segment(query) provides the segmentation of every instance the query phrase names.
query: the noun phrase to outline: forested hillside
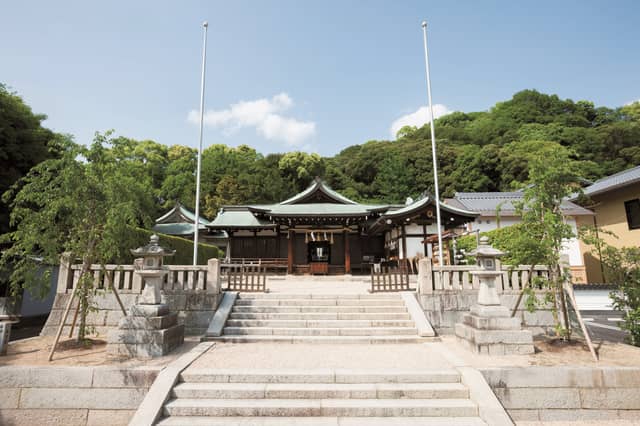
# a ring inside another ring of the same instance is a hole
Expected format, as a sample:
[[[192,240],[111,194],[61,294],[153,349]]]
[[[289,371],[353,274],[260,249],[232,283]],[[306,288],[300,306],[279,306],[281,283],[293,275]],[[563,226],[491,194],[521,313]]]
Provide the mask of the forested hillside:
[[[450,196],[456,191],[503,191],[521,187],[527,176],[529,155],[547,144],[559,144],[573,151],[576,159],[583,162],[584,178],[595,179],[640,164],[640,102],[616,109],[594,106],[592,102],[563,100],[554,95],[546,95],[533,90],[526,90],[515,94],[511,100],[497,104],[487,112],[454,112],[435,121],[441,192]],[[327,161],[332,182],[336,188],[346,189],[358,197],[402,202],[406,193],[414,196],[424,191],[431,191],[433,184],[429,125],[420,129],[410,128],[400,129],[398,141],[371,141],[362,145],[351,146]]]
[[[594,106],[592,102],[567,100],[526,89],[485,112],[453,113],[436,120],[441,194],[448,197],[456,191],[494,191],[520,188],[526,180],[530,155],[545,145],[560,144],[573,152],[573,156],[582,163],[585,179],[595,179],[640,164],[640,102],[614,109]],[[348,147],[334,157],[324,158],[318,155],[298,152],[263,155],[248,146],[233,148],[223,145],[211,145],[204,150],[202,162],[202,209],[205,216],[213,218],[221,205],[230,204],[277,202],[305,188],[315,176],[324,177],[335,189],[356,200],[374,202],[403,202],[407,196],[416,197],[433,189],[432,163],[429,126],[420,129],[402,128],[396,141],[372,141]],[[167,146],[153,141],[136,141],[121,137],[118,144],[119,155],[144,163],[157,201],[156,215],[179,200],[191,208],[194,204],[196,150],[180,145]],[[5,131],[0,133],[5,154],[0,159],[6,172],[12,154],[7,149],[15,151],[15,136]],[[39,146],[44,147],[53,134],[44,132]],[[3,122],[14,118],[7,116],[6,107],[0,113]],[[31,125],[38,128],[42,116],[35,116]]]

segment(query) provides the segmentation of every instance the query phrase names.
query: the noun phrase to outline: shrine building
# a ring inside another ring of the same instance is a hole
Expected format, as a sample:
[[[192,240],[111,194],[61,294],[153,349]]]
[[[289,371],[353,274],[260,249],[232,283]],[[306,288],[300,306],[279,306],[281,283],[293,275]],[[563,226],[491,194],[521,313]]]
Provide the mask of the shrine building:
[[[204,225],[212,232],[224,231],[228,236],[226,257],[234,262],[262,260],[281,264],[289,273],[338,274],[357,272],[368,273],[373,263],[433,255],[437,250],[437,246],[432,246],[432,237],[437,234],[435,202],[431,196],[426,196],[416,201],[401,205],[382,204],[378,205],[363,204],[353,201],[333,190],[317,177],[307,189],[288,199],[276,204],[223,206],[214,220]],[[443,232],[476,220],[477,213],[441,203],[440,207]]]

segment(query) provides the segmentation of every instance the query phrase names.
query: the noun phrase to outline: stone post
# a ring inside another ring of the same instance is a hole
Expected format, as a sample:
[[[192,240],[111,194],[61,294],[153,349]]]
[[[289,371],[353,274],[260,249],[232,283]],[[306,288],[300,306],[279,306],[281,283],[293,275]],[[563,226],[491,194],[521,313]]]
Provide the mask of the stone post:
[[[418,260],[418,270],[417,285],[418,295],[425,294],[429,294],[433,293],[433,280],[432,263],[430,258],[426,257]]]
[[[221,288],[220,262],[218,258],[216,258],[208,259],[207,267],[207,271],[206,292],[215,295],[220,294]]]
[[[470,314],[463,315],[463,323],[455,324],[455,332],[458,341],[468,346],[472,350],[478,353],[492,355],[529,354],[534,352],[532,332],[521,328],[521,319],[512,317],[507,307],[501,305],[496,286],[497,278],[502,275],[502,271],[497,268],[497,260],[505,254],[489,245],[488,237],[482,237],[478,248],[470,254],[477,258],[479,269],[471,272],[479,281],[478,302],[471,307]]]
[[[58,277],[56,292],[64,294],[67,290],[69,282],[69,280],[73,275],[71,268],[71,261],[69,253],[63,253],[60,258],[60,261]]]

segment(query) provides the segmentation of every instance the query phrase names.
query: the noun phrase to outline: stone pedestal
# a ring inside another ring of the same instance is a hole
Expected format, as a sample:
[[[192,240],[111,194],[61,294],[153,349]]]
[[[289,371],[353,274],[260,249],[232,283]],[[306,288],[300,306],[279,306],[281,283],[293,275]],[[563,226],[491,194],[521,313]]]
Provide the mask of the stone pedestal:
[[[480,285],[477,304],[472,306],[469,314],[463,315],[463,322],[455,324],[455,332],[458,341],[477,353],[491,355],[534,354],[533,338],[531,330],[522,330],[520,318],[512,318],[508,309],[501,305],[496,286],[496,280],[501,274],[496,265],[496,259],[504,254],[490,246],[484,236],[477,250],[471,254],[477,256],[481,269],[470,273],[478,277]]]
[[[534,353],[533,338],[531,331],[522,329],[520,318],[512,318],[507,308],[502,306],[492,307],[490,311],[481,306],[475,305],[469,314],[463,315],[463,323],[455,324],[455,332],[458,341],[474,352],[487,355],[497,355],[530,354]]]
[[[118,328],[110,333],[108,340],[108,353],[113,356],[124,357],[151,358],[166,355],[184,342],[184,324],[177,324],[177,313],[169,313],[169,308],[167,304],[152,305],[138,304],[132,306],[128,314],[120,320]]]

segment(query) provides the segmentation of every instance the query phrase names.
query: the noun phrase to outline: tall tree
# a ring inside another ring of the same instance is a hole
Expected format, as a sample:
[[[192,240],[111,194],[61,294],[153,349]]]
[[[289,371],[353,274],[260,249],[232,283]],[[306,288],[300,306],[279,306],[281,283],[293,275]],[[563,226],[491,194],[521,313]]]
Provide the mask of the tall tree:
[[[516,239],[510,243],[512,248],[510,256],[514,264],[545,265],[549,268],[549,277],[545,279],[540,277],[526,289],[527,305],[531,309],[538,301],[534,289],[540,287],[546,292],[545,301],[551,304],[556,322],[556,330],[558,335],[569,339],[571,331],[568,320],[567,307],[563,287],[564,283],[571,278],[567,265],[562,264],[560,254],[565,241],[575,237],[572,227],[565,222],[560,203],[569,196],[579,190],[580,170],[580,163],[574,160],[570,151],[556,144],[547,144],[533,155],[529,169],[529,177],[522,202],[516,204],[516,209],[522,218],[518,233],[512,236]]]

